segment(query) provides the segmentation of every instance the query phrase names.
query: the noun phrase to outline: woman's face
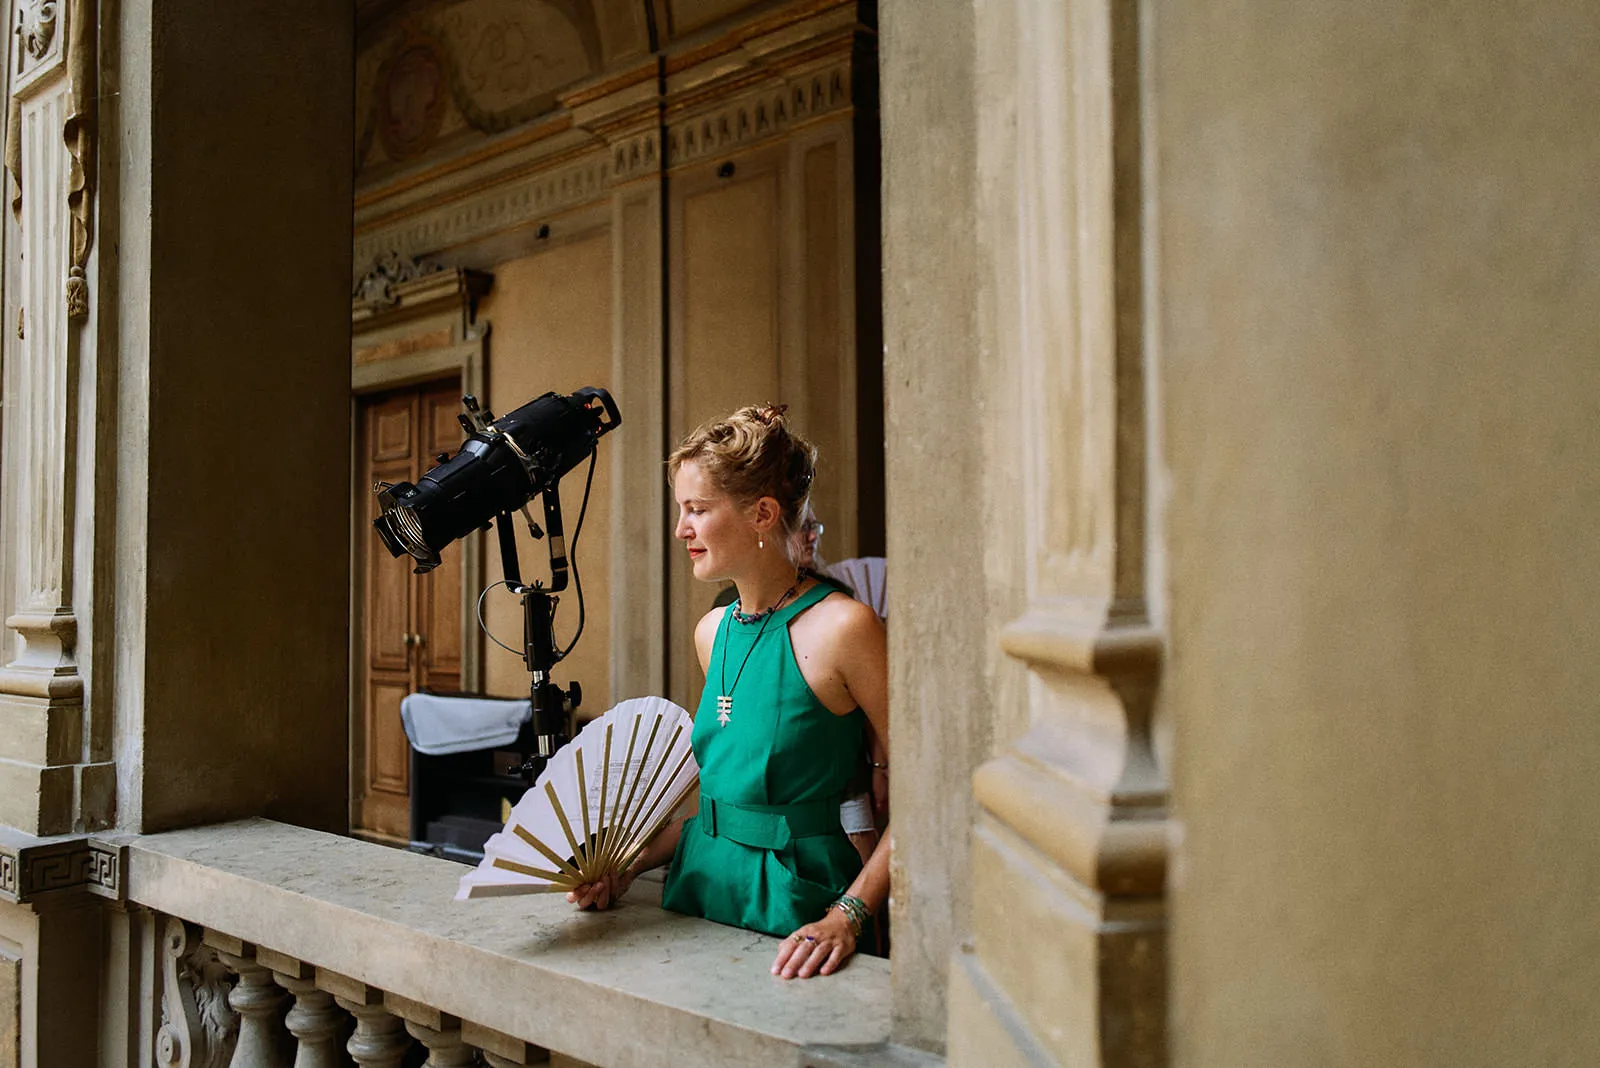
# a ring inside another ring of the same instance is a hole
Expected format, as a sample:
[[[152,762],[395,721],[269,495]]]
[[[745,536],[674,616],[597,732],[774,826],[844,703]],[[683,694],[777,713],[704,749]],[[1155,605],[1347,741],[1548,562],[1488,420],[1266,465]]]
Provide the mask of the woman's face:
[[[756,553],[758,536],[746,511],[715,485],[692,459],[680,465],[673,485],[679,516],[673,535],[686,543],[695,578],[704,581],[732,578],[741,563]]]

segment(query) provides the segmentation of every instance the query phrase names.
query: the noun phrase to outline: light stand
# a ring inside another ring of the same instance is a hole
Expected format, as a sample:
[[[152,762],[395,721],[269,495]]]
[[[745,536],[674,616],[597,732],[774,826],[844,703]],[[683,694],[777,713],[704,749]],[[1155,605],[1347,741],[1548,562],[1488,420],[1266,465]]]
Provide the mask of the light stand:
[[[530,586],[522,584],[511,514],[504,512],[495,517],[505,583],[521,598],[524,619],[523,660],[530,673],[530,718],[519,734],[517,746],[524,763],[513,770],[531,784],[546,761],[571,738],[571,717],[582,701],[581,685],[574,680],[565,692],[551,680],[550,672],[563,655],[557,648],[551,624],[558,599],[552,595],[566,589],[569,570],[565,546],[558,489],[554,486],[542,493],[546,526],[543,531],[522,508],[531,533],[537,539],[548,536],[552,579],[548,587],[537,580]]]

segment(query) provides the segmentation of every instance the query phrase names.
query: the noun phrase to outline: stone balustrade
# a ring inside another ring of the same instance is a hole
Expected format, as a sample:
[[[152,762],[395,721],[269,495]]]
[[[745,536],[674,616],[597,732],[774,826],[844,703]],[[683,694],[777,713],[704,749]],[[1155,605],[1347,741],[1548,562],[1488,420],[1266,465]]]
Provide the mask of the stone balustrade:
[[[203,929],[174,916],[146,917],[162,929],[161,989],[150,992],[159,1002],[162,1025],[156,1041],[155,1064],[164,1068],[214,1066],[221,1068],[397,1068],[404,1063],[417,1063],[414,1044],[426,1051],[426,1066],[517,1066],[541,1064],[582,1068],[586,1062],[548,1051],[532,1043],[456,1017],[340,973],[213,929]]]
[[[456,902],[451,899],[463,866],[261,819],[102,842],[121,862],[121,911],[135,931],[128,940],[158,946],[141,1007],[128,1008],[158,1023],[154,1063],[165,1068],[329,1068],[336,1065],[391,1068],[424,1062],[430,1066],[550,1064],[554,1066],[927,1064],[940,1062],[888,1046],[888,961],[864,957],[828,980],[782,982],[768,973],[777,940],[665,912],[657,906],[659,887],[641,879],[623,906],[605,913],[578,913],[557,894]]]

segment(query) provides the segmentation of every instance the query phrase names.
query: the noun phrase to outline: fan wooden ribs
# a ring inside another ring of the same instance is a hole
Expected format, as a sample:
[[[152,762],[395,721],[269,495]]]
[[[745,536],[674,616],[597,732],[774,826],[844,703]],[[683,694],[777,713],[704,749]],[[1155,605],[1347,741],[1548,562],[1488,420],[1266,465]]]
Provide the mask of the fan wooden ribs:
[[[587,726],[553,757],[534,787],[514,807],[505,828],[487,841],[483,863],[462,878],[457,899],[507,894],[565,892],[625,870],[635,860],[699,778],[690,743],[693,722],[685,710],[666,700],[652,697],[623,702]],[[620,762],[612,759],[617,748],[625,751]]]

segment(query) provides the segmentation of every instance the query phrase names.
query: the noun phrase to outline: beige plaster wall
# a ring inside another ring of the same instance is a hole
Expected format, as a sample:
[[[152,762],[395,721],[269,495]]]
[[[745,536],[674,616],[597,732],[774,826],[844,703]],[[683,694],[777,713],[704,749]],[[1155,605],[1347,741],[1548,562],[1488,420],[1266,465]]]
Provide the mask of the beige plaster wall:
[[[1176,732],[1175,1047],[1179,1065],[1591,1065],[1600,1046],[1600,924],[1595,924],[1599,813],[1600,559],[1594,552],[1600,461],[1600,228],[1597,217],[1600,9],[1583,0],[1533,5],[1350,1],[1327,5],[1153,4],[1161,355],[1170,477],[1172,654],[1167,683]]]
[[[495,288],[480,304],[479,317],[491,323],[487,377],[490,403],[499,415],[548,391],[567,393],[587,385],[612,389],[611,238],[601,229],[494,268]],[[585,691],[579,717],[594,717],[610,707],[610,583],[612,472],[607,453],[618,446],[616,435],[602,439],[587,515],[577,549],[583,576],[587,624],[571,656],[559,665],[554,676],[563,686],[576,679]],[[488,693],[526,694],[529,678],[521,659],[488,641],[485,651],[485,682]],[[489,593],[484,616],[492,632],[509,645],[520,648],[523,621],[518,600],[502,589]],[[549,576],[547,543],[534,541],[519,519],[518,549],[524,580]],[[587,469],[586,463],[561,481],[563,515],[569,546],[577,525]],[[571,585],[561,598],[556,618],[556,639],[562,646],[571,641],[578,619],[576,589]],[[498,550],[492,537],[486,544],[487,580],[502,576]],[[620,389],[615,395],[624,420],[617,437],[629,431],[629,412]],[[543,524],[542,504],[535,502],[531,512]]]
[[[129,63],[118,157],[131,206],[148,190],[148,212],[126,210],[122,219],[119,470],[132,467],[117,506],[118,686],[121,756],[135,782],[119,815],[123,824],[146,831],[255,813],[333,830],[346,826],[349,427],[350,109],[329,104],[351,99],[352,28],[349,10],[311,0],[242,9],[219,21],[210,2],[127,5],[120,32]]]

